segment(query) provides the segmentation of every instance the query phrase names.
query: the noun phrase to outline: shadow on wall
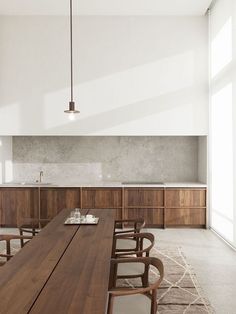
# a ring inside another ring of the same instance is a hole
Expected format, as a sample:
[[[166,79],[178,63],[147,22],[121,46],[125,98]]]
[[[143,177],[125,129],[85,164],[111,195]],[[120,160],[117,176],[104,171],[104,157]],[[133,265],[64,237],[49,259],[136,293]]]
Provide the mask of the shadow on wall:
[[[108,128],[112,128],[124,124],[124,131],[132,133],[133,127],[141,133],[144,128],[155,134],[157,126],[163,119],[162,112],[168,111],[170,117],[177,123],[176,118],[177,109],[181,106],[186,114],[191,114],[190,121],[194,125],[195,114],[205,95],[204,64],[197,65],[198,56],[204,60],[204,52],[199,52],[198,42],[190,40],[193,34],[198,28],[197,18],[193,30],[188,30],[189,19],[184,22],[178,19],[178,24],[183,33],[174,31],[177,22],[170,19],[159,22],[154,19],[105,19],[105,22],[100,19],[84,19],[83,23],[88,26],[82,33],[76,21],[75,36],[75,54],[79,56],[75,60],[75,95],[79,96],[78,106],[82,112],[76,122],[70,123],[63,112],[67,106],[69,95],[68,84],[69,80],[68,45],[67,18],[55,18],[55,23],[46,17],[26,18],[3,18],[3,25],[0,35],[4,44],[2,59],[4,78],[0,95],[0,123],[3,131],[7,129],[12,134],[56,134],[60,132],[68,134],[75,132],[82,134],[90,134],[102,132]],[[162,35],[163,29],[172,35],[172,40]],[[91,25],[97,26],[97,32],[92,29]],[[159,38],[158,43],[152,38]],[[140,30],[138,37],[136,31]],[[132,125],[135,120],[137,125]]]
[[[176,110],[174,109],[187,106],[191,108],[197,105],[198,99],[194,92],[194,88],[187,88],[182,90],[158,97],[130,104],[100,113],[99,113],[83,118],[78,115],[75,121],[66,121],[68,122],[48,129],[58,134],[65,134],[68,130],[78,132],[81,134],[98,134],[110,129],[130,123],[129,131],[127,132],[137,135],[137,127],[139,130],[140,135],[145,135],[147,128],[142,125],[145,121],[145,119],[150,117],[154,120],[157,119],[157,116],[166,111],[171,112]],[[194,117],[189,116],[185,124],[189,124],[189,128],[194,128],[195,120],[194,122]],[[155,136],[155,126],[157,120],[153,127],[149,124],[149,131],[152,130]],[[163,128],[168,129],[169,125],[164,120]],[[131,127],[135,127],[133,131]],[[132,123],[138,124],[136,126]]]

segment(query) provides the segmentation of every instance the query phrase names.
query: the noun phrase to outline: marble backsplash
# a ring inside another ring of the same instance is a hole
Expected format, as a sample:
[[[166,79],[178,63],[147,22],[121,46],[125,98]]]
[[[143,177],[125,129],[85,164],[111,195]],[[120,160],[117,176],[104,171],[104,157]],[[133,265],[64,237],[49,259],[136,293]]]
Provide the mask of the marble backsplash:
[[[188,181],[191,182],[198,181],[198,137],[170,137],[166,136],[158,137],[143,136],[139,137],[124,136],[120,137],[116,136],[106,137],[87,137],[75,136],[71,137],[61,136],[40,137],[34,136],[13,137],[13,167],[14,181],[21,182],[35,181],[39,176],[41,169],[44,173],[43,182],[70,184],[76,184],[80,182],[105,182],[141,181],[174,182]]]

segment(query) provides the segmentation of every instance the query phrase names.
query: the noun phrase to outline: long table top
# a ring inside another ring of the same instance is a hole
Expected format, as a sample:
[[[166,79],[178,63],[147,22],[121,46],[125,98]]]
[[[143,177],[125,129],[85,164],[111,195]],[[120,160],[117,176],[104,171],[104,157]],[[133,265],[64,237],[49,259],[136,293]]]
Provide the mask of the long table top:
[[[45,313],[84,313],[88,314],[105,313],[107,302],[107,296],[114,226],[115,214],[115,210],[111,209],[96,209],[88,212],[100,218],[98,225],[77,225],[72,226],[64,225],[64,221],[69,214],[70,210],[64,210],[56,217],[32,240],[4,266],[0,268],[0,313]],[[85,209],[83,214],[88,213]]]

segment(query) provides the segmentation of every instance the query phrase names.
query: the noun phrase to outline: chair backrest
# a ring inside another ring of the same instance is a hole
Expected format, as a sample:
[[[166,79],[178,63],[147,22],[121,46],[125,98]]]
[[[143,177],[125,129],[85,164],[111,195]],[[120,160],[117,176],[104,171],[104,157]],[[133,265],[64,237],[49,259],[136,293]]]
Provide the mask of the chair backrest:
[[[115,228],[116,228],[120,225],[128,224],[128,229],[122,230],[118,230],[120,231],[115,230],[114,234],[120,234],[135,233],[139,233],[145,226],[145,220],[142,218],[136,218],[138,219],[134,219],[116,220],[115,223]]]
[[[43,219],[26,217],[22,217],[18,222],[18,228],[31,229],[40,229],[45,226],[46,226],[49,221],[50,223],[50,220],[48,219]]]
[[[148,257],[150,251],[154,245],[155,239],[153,234],[151,233],[134,233],[132,234],[128,234],[116,235],[114,236],[113,245],[113,250],[112,257],[123,257],[135,255],[140,257],[144,256]],[[120,247],[122,248],[117,249],[117,242],[118,240],[125,243],[126,242],[134,241],[135,247],[136,248],[127,248],[124,244],[124,248]]]
[[[6,248],[6,253],[0,253],[0,257],[6,258],[7,262],[11,257],[13,257],[11,249],[11,240],[21,240],[25,239],[29,240],[33,238],[30,236],[25,236],[9,234],[0,234],[0,242],[3,241],[5,242]]]

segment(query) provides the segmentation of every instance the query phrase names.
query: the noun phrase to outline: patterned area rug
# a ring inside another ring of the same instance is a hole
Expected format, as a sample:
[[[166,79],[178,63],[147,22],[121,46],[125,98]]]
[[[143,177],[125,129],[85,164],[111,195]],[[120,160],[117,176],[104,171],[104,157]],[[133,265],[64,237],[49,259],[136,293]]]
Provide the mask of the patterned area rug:
[[[163,261],[165,272],[164,279],[158,291],[158,313],[161,314],[213,314],[215,312],[210,303],[204,295],[203,291],[199,285],[192,267],[188,264],[184,255],[182,252],[181,248],[175,247],[171,248],[161,247],[153,248],[151,252],[151,256],[158,257]],[[131,282],[129,279],[119,283],[123,286],[127,286],[140,285],[136,282]],[[14,254],[20,249],[20,245],[19,241],[14,241],[12,247],[13,249],[12,253]],[[152,270],[150,281],[156,278],[159,275]],[[0,253],[6,252],[2,243],[0,243]],[[0,257],[0,264],[2,259]]]
[[[161,259],[164,265],[164,279],[158,291],[158,314],[198,314],[215,313],[215,312],[207,298],[205,297],[201,288],[198,283],[196,276],[191,266],[187,262],[185,257],[180,248],[176,247],[171,249],[165,247],[161,248],[153,248],[150,255]],[[123,287],[127,286],[131,287],[140,286],[140,279],[133,279],[129,280],[119,280],[118,285]],[[158,277],[157,271],[151,268],[149,281],[151,282]]]
[[[216,313],[205,296],[196,278],[196,276],[191,266],[187,262],[185,257],[180,248],[174,248],[170,249],[166,248],[162,248],[158,249],[154,248],[151,253],[151,256],[160,258],[163,262],[165,269],[165,274],[164,279],[158,292],[158,313],[163,314],[170,314],[190,313],[194,314],[203,313]]]

